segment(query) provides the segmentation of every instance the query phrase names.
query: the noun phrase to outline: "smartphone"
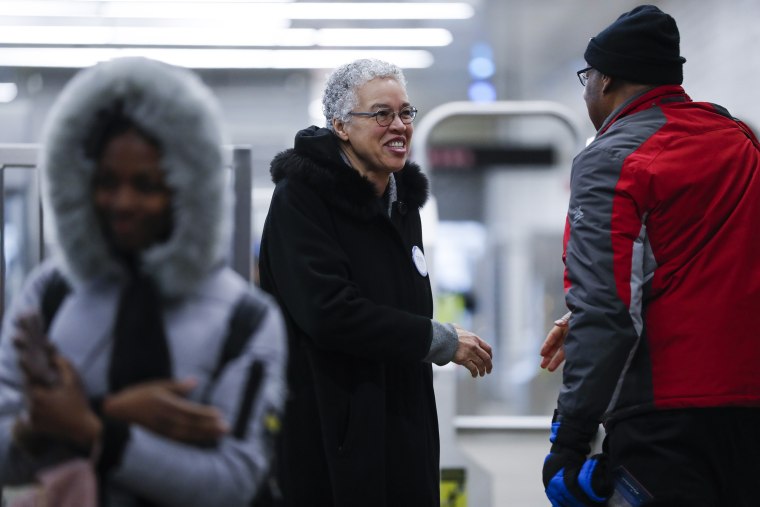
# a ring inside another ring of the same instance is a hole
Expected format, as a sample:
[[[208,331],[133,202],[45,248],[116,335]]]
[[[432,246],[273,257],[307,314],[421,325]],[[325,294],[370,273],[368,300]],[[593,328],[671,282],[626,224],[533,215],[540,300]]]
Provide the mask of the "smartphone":
[[[614,491],[607,504],[610,507],[639,507],[643,505],[647,502],[653,500],[653,497],[625,467],[619,466],[613,470],[612,475],[613,475]]]
[[[54,352],[48,341],[41,318],[37,313],[27,313],[17,318],[18,332],[14,339],[14,343],[19,353],[19,360],[23,365],[24,370],[30,383],[51,387],[60,383],[60,375],[53,359]]]

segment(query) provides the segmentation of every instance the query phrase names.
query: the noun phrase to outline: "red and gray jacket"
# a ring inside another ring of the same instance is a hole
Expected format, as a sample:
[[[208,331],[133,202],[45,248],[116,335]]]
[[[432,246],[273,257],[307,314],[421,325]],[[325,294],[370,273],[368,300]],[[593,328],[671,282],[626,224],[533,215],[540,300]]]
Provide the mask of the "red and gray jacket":
[[[566,304],[572,311],[558,411],[563,418],[592,422],[652,409],[729,406],[760,406],[760,331],[757,322],[760,309],[760,153],[755,135],[720,106],[692,101],[680,86],[660,86],[628,101],[608,117],[593,142],[574,159],[571,180],[571,195],[564,238]]]

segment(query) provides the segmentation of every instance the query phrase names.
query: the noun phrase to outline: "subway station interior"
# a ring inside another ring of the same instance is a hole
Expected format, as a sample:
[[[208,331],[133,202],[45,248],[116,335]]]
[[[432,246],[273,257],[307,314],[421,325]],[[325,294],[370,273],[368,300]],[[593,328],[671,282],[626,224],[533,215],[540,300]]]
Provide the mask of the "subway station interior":
[[[410,102],[418,108],[411,157],[430,178],[432,198],[423,209],[423,229],[437,319],[471,328],[494,346],[494,373],[478,380],[452,365],[433,368],[441,441],[442,505],[480,507],[532,507],[547,505],[540,476],[562,374],[539,369],[539,349],[553,321],[564,314],[562,247],[572,159],[594,135],[575,71],[584,67],[583,52],[589,38],[620,15],[641,3],[628,0],[421,0],[374,1],[24,0],[0,2],[0,177],[3,215],[0,312],[7,309],[28,273],[48,254],[50,237],[40,199],[36,169],[44,120],[58,93],[79,69],[119,56],[142,55],[193,69],[218,97],[222,110],[235,203],[235,225],[230,258],[236,270],[255,283],[258,245],[272,192],[269,163],[276,154],[292,146],[296,131],[324,121],[319,100],[326,76],[333,68],[358,58],[380,58],[403,68]],[[758,96],[760,40],[760,3],[752,0],[651,0],[678,21],[684,65],[684,89],[694,99],[719,103],[752,127],[760,127]]]

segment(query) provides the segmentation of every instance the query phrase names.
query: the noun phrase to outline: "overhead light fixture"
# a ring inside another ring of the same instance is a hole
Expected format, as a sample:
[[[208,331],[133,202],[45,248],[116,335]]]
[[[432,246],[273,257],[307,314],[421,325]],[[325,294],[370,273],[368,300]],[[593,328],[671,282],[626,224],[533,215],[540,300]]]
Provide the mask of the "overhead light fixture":
[[[74,46],[78,45],[99,46],[289,46],[312,46],[317,44],[316,30],[311,28],[276,30],[244,30],[225,27],[199,30],[193,27],[121,26],[35,26],[5,26],[0,31],[0,44],[8,44],[38,46]]]
[[[303,50],[289,49],[224,49],[190,48],[6,48],[0,48],[0,66],[16,67],[79,68],[88,67],[98,62],[124,56],[142,56],[193,69],[330,69],[360,58],[375,58],[391,62],[402,68],[426,68],[432,65],[434,56],[427,50],[350,50],[328,49]]]
[[[237,30],[226,27],[200,30],[188,27],[82,26],[7,26],[0,29],[0,44],[47,46],[83,45],[92,46],[235,46],[240,47],[263,46],[280,46],[303,47],[313,46],[384,47],[427,47],[446,46],[452,42],[452,36],[449,30],[438,28],[354,29],[324,29],[302,28],[279,30]]]
[[[402,28],[384,29],[350,29],[321,29],[317,31],[317,44],[321,46],[373,46],[377,47],[392,46],[440,47],[450,45],[453,39],[452,35],[448,30],[440,28],[431,28],[409,29]]]
[[[8,103],[13,101],[17,96],[18,92],[18,88],[16,83],[10,82],[0,82],[0,103]]]
[[[467,19],[475,15],[472,6],[463,2],[364,2],[360,3],[338,2],[253,2],[231,1],[169,1],[165,0],[141,1],[80,1],[26,0],[0,2],[0,16],[26,17],[105,18],[183,19],[224,20],[236,19],[247,22],[263,19],[368,19],[372,20],[389,19]]]
[[[294,3],[278,5],[275,10],[281,12],[287,19],[367,19],[372,20],[395,19],[470,19],[474,14],[474,10],[471,5],[462,2],[454,3],[433,2],[429,3],[413,2],[374,2],[362,3],[315,2],[311,3]]]
[[[332,68],[357,58],[372,57],[391,61],[404,68],[423,68],[432,65],[433,55],[420,48],[447,46],[453,39],[451,32],[443,28],[325,28],[312,27],[290,28],[291,20],[365,20],[465,19],[474,15],[473,8],[465,2],[318,2],[227,0],[40,0],[8,1],[0,0],[0,66],[23,67],[58,67],[81,68],[122,55],[142,55],[189,68]],[[376,48],[362,51],[347,48]]]
[[[165,11],[171,9],[177,9],[172,18],[182,13],[182,7],[195,5],[195,9],[208,9],[211,4],[223,9],[228,6],[238,8],[249,8],[248,5],[261,6],[256,8],[265,8],[269,5],[291,3],[295,0],[221,0],[214,2],[207,0],[64,0],[0,0],[0,17],[16,16],[29,17],[101,17],[114,14],[118,17],[136,17],[131,15],[145,12],[147,6],[153,5],[160,6]]]

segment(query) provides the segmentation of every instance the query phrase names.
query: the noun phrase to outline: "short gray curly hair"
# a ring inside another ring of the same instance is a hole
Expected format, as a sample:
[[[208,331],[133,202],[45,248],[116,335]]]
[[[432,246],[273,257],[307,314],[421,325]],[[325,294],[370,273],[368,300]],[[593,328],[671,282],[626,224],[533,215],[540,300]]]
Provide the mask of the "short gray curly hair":
[[[406,89],[406,80],[401,69],[396,65],[376,59],[360,59],[343,65],[333,71],[328,77],[322,99],[323,111],[328,129],[333,130],[332,120],[336,119],[346,122],[350,121],[350,112],[355,106],[357,102],[357,90],[363,85],[374,78],[393,78]]]

